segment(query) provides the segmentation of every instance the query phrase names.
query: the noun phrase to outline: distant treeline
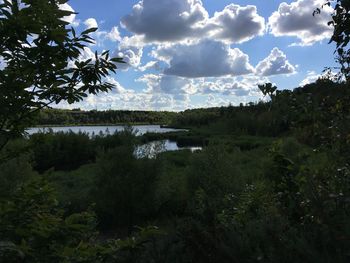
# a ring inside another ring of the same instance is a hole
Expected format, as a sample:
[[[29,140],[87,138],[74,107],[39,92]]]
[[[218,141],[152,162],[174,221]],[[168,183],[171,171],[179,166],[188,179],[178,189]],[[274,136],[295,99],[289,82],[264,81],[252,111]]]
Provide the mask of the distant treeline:
[[[86,111],[78,109],[69,110],[59,109],[44,109],[38,113],[35,123],[37,125],[82,125],[105,124],[137,123],[154,124],[169,124],[177,113],[172,112],[158,111],[134,111],[114,110],[98,111],[96,110]]]
[[[349,121],[346,116],[349,112],[350,89],[348,84],[344,84],[334,83],[328,80],[320,80],[315,83],[310,84],[291,90],[278,90],[272,96],[270,101],[266,102],[261,101],[244,105],[215,108],[187,110],[183,112],[178,113],[174,119],[172,126],[177,127],[188,128],[192,130],[199,130],[203,133],[208,132],[218,134],[228,134],[258,136],[276,136],[290,135],[297,136],[301,141],[316,144],[320,143],[333,132],[345,138],[349,128],[347,125]]]

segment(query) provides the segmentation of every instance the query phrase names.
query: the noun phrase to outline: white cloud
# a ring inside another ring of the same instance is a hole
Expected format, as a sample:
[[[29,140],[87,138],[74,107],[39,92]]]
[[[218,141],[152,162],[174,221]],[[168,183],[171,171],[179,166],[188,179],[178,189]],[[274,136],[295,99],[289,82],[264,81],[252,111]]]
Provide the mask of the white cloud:
[[[144,47],[144,39],[142,36],[134,35],[135,36],[127,37],[129,36],[123,37],[120,41],[119,46],[121,49],[125,49],[129,47],[142,48]]]
[[[223,11],[215,13],[211,19],[200,0],[169,0],[165,1],[153,0],[143,0],[134,6],[132,13],[124,17],[121,23],[123,27],[136,34],[144,36],[144,42],[177,42],[185,40],[191,40],[203,38],[205,36],[214,38],[218,40],[223,40],[229,43],[242,43],[264,33],[265,26],[265,22],[264,18],[258,15],[256,6],[249,5],[244,7],[233,4],[226,6]]]
[[[210,18],[201,0],[169,0],[165,1],[153,0],[143,0],[134,5],[132,13],[122,18],[121,25],[128,30],[139,36],[143,36],[146,43],[169,43],[198,40],[204,37],[209,37],[218,40],[222,40],[228,43],[241,43],[249,40],[265,32],[265,19],[258,15],[256,6],[250,5],[244,7],[239,5],[231,4],[225,7],[221,12],[217,12]]]
[[[301,87],[311,83],[313,83],[321,77],[321,75],[316,73],[315,71],[308,71],[306,76],[304,80],[298,85],[301,86]]]
[[[231,4],[226,6],[223,11],[215,13],[208,23],[207,27],[210,32],[211,36],[215,39],[220,39],[225,41],[229,43],[241,43],[249,40],[255,37],[264,33],[265,29],[265,19],[258,15],[256,6],[250,5],[243,7],[235,4]]]
[[[161,108],[169,110],[182,110],[186,108],[190,107],[190,94],[193,94],[193,85],[191,80],[174,76],[160,75],[148,74],[147,73],[136,81],[146,84],[147,88],[143,91],[147,94],[151,94],[152,98],[150,102],[152,108]]]
[[[121,69],[127,70],[130,66],[135,68],[139,66],[141,63],[141,61],[143,53],[143,49],[141,48],[134,47],[130,47],[126,49],[118,49],[115,54],[118,57],[123,58],[123,61],[126,63],[124,64],[121,63],[117,66]]]
[[[147,85],[147,89],[144,91],[147,93],[151,93],[153,94],[158,93],[171,94],[173,95],[182,97],[183,94],[187,94],[191,92],[191,80],[188,79],[175,76],[161,75],[149,74],[145,74],[145,75],[138,79],[137,81],[145,83]]]
[[[257,89],[258,84],[269,82],[269,80],[265,77],[247,76],[242,77],[225,77],[210,79],[203,79],[196,82],[194,84],[199,94],[216,94],[239,97],[256,96],[260,96],[258,88]]]
[[[148,110],[152,109],[151,100],[153,95],[144,93],[138,93],[131,89],[127,89],[121,85],[118,81],[111,77],[107,77],[105,80],[115,85],[115,88],[111,91],[107,93],[100,93],[97,95],[89,94],[87,98],[83,101],[78,103],[73,104],[69,104],[66,102],[61,102],[57,107],[71,108],[75,108],[79,107],[87,110],[96,109],[103,110],[114,109],[137,110]]]
[[[205,100],[205,105],[202,106],[209,107],[213,107],[228,106],[230,102],[229,100],[226,100],[218,97],[212,94],[209,94],[207,97],[206,102]]]
[[[323,7],[321,14],[313,16],[314,9],[322,7],[325,1],[323,0],[298,0],[289,4],[284,2],[280,4],[278,10],[276,11],[270,16],[268,24],[271,32],[274,36],[292,36],[301,39],[299,45],[311,45],[319,41],[330,38],[332,34],[332,28],[326,24],[331,20],[330,14],[332,13],[332,8],[327,6]]]
[[[120,41],[121,39],[120,33],[118,27],[113,27],[109,33],[107,33],[107,38],[112,41],[117,42],[115,41]]]
[[[95,41],[93,44],[90,44],[91,46],[96,45],[100,46],[104,46],[104,42],[107,40],[114,42],[117,42],[122,40],[122,39],[120,35],[119,28],[115,25],[109,32],[105,30],[101,30],[99,29],[91,34]],[[86,28],[86,29],[95,28],[99,28],[99,27],[98,23],[95,18],[89,18],[84,21],[84,24]]]
[[[150,81],[148,90],[141,92],[137,92],[133,90],[124,88],[118,81],[110,77],[106,78],[107,81],[115,85],[115,89],[107,93],[102,93],[95,95],[90,94],[84,101],[70,105],[66,102],[59,103],[59,107],[70,108],[80,107],[88,110],[98,108],[99,110],[114,109],[143,110],[183,110],[189,107],[189,94],[182,91],[182,93],[177,93],[174,89],[174,93],[171,89],[165,90],[164,87],[165,83],[171,84],[171,81],[165,80],[169,77],[166,75],[164,80],[158,76],[146,75],[142,81]],[[180,87],[174,84],[173,88],[177,89]],[[160,87],[152,86],[150,85],[160,85]],[[155,82],[151,79],[155,76]]]
[[[158,61],[150,61],[148,62],[144,65],[139,67],[139,69],[142,73],[143,72],[150,69],[160,70],[160,64],[159,66],[160,62]]]
[[[90,59],[95,60],[95,53],[88,47],[84,47],[83,50],[82,50],[78,60],[80,61]]]
[[[71,14],[71,15],[64,17],[62,20],[74,26],[78,26],[79,24],[79,20],[76,20],[76,14]],[[60,4],[59,7],[62,10],[66,11],[75,12],[75,10],[67,3],[63,4]]]
[[[164,74],[191,78],[204,77],[209,77],[229,75],[242,75],[251,73],[255,70],[253,68],[249,63],[249,57],[237,48],[232,49],[230,46],[220,42],[206,39],[196,44],[192,44],[188,45],[184,44],[168,45],[160,46],[152,52],[152,56],[169,64],[169,67],[164,70]]]
[[[250,87],[241,82],[234,81],[230,83],[224,83],[220,80],[218,80],[214,82],[204,82],[200,85],[201,91],[204,94],[215,94],[230,95],[234,95],[239,97],[244,96],[248,96],[250,92]]]
[[[74,68],[75,66],[75,61],[82,62],[80,61],[85,61],[89,59],[92,59],[93,63],[95,60],[95,53],[88,47],[84,47],[80,52],[80,53],[79,57],[75,60],[74,61],[70,60],[68,63],[68,67],[70,67]]]
[[[123,70],[127,70],[131,67],[136,68],[140,66],[141,65],[141,61],[143,54],[143,38],[139,36],[134,36],[130,37],[123,37],[119,39],[118,45],[116,49],[113,54],[114,57],[120,57],[127,63],[122,63],[118,64],[118,67]]]
[[[201,26],[200,24],[208,19],[208,14],[200,0],[168,0],[164,1],[156,0],[142,0],[133,7],[132,13],[122,18],[121,23],[126,29],[138,35],[144,35],[146,42],[158,42],[177,41],[185,39],[187,37],[192,37],[197,28]]]
[[[206,96],[211,95],[216,98],[211,105],[212,106],[228,105],[228,100],[219,99],[219,97],[226,97],[236,104],[240,102],[257,101],[262,96],[257,87],[258,84],[268,82],[268,79],[264,77],[255,77],[251,76],[243,77],[231,77],[209,78],[204,78],[190,79],[174,76],[164,75],[146,74],[136,81],[146,84],[147,88],[143,91],[147,94],[152,95],[151,106],[154,108],[163,107],[168,109],[181,110],[188,108],[193,108],[194,104],[191,104],[191,96]],[[206,103],[201,103],[195,106],[210,106]]]
[[[98,28],[98,24],[96,20],[97,19],[91,18],[89,18],[84,21],[84,25],[85,25],[87,29],[94,28]]]
[[[289,63],[286,56],[282,51],[275,47],[272,50],[268,57],[267,56],[264,60],[260,61],[256,67],[256,73],[263,76],[267,76],[283,74],[292,74],[296,72],[295,66]]]

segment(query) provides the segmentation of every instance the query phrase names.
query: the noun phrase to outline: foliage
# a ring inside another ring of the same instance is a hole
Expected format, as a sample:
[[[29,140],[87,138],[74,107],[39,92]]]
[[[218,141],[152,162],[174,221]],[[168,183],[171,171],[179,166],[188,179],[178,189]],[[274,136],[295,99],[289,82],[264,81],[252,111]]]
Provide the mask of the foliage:
[[[48,133],[38,133],[31,136],[30,141],[32,148],[35,163],[34,167],[38,172],[43,172],[51,168],[58,170],[70,170],[78,168],[81,165],[94,160],[95,155],[92,143],[87,134],[80,133],[76,134],[72,132],[66,133],[53,133],[52,131]]]
[[[264,96],[269,95],[272,100],[273,93],[274,94],[277,89],[277,88],[275,85],[274,87],[272,83],[265,83],[267,84],[259,85],[258,86],[258,87],[260,90],[264,95]]]
[[[93,212],[89,211],[75,214],[65,215],[64,211],[60,209],[57,202],[52,188],[46,182],[41,179],[36,179],[29,182],[17,190],[12,198],[6,202],[0,202],[0,214],[1,218],[0,225],[0,258],[1,262],[116,262],[133,262],[137,255],[136,253],[156,236],[162,234],[156,227],[139,228],[137,232],[132,236],[122,239],[112,239],[102,242],[96,239],[97,233],[95,229],[96,223],[96,218]]]
[[[132,131],[117,132],[113,134],[106,134],[102,133],[91,137],[87,134],[82,132],[77,133],[77,134],[71,131],[67,132],[62,132],[54,133],[51,129],[31,135],[29,139],[30,147],[33,154],[34,168],[41,173],[42,173],[50,169],[67,171],[76,169],[82,165],[94,162],[100,152],[106,151],[130,142],[136,140]]]
[[[0,163],[0,201],[1,199],[5,200],[11,196],[15,190],[15,189],[28,180],[32,178],[35,174],[31,166],[32,160],[30,152],[28,150],[28,142],[21,140],[13,140],[8,143],[4,149],[0,153],[0,159],[3,159]]]
[[[329,42],[336,42],[336,51],[337,55],[336,60],[340,65],[340,69],[339,80],[343,80],[343,79],[349,83],[350,77],[350,50],[349,48],[350,34],[349,30],[350,26],[350,4],[348,0],[327,0],[324,5],[330,6],[334,6],[334,11],[332,15],[332,20],[327,23],[333,27],[333,34]],[[318,14],[322,11],[318,7],[313,14]]]
[[[94,234],[95,217],[90,213],[75,214],[65,217],[63,211],[58,208],[57,203],[54,197],[52,188],[40,180],[34,180],[25,185],[17,190],[13,197],[8,202],[2,202],[0,212],[2,220],[0,226],[1,240],[9,245],[11,249],[7,247],[3,248],[0,254],[2,259],[6,258],[12,262],[21,262],[21,260],[27,262],[62,262],[75,255],[84,256],[83,250],[88,244],[89,240]]]
[[[337,0],[334,8],[335,12],[332,16],[332,20],[328,23],[334,27],[333,35],[331,41],[336,42],[336,50],[338,54],[337,61],[341,66],[341,73],[349,83],[350,77],[350,50],[348,45],[350,40],[350,35],[349,31],[350,25],[350,6],[349,1],[345,0]]]
[[[135,137],[132,130],[112,135],[89,137],[83,134],[38,134],[29,140],[35,161],[41,164],[46,156],[62,156],[61,151],[74,156],[74,150],[70,145],[80,144],[75,153],[92,151],[92,159],[87,158],[81,163],[90,163],[72,171],[48,171],[42,175],[54,185],[64,209],[64,216],[74,213],[81,213],[94,203],[93,209],[96,213],[101,240],[113,236],[129,236],[136,226],[158,225],[163,232],[148,239],[146,243],[129,238],[123,239],[130,247],[125,251],[114,241],[101,244],[99,252],[104,259],[128,262],[211,262],[215,261],[226,262],[315,262],[348,261],[349,221],[349,129],[349,90],[345,84],[339,84],[326,80],[320,80],[315,83],[290,91],[278,91],[274,94],[273,107],[267,107],[269,102],[242,106],[190,111],[177,115],[178,120],[184,117],[187,127],[193,127],[189,133],[156,135],[150,134],[143,137],[143,141],[171,138],[177,140],[187,137],[207,142],[201,152],[193,153],[186,151],[160,153],[155,159],[135,159],[135,146],[142,141]],[[204,115],[213,116],[210,123],[195,121],[197,113],[200,121]],[[17,250],[10,243],[2,243],[9,251]],[[35,155],[47,149],[51,149],[45,154]],[[293,255],[286,259],[285,254]],[[61,147],[50,147],[56,144]]]
[[[152,216],[154,212],[154,187],[157,170],[155,160],[149,159],[137,159],[134,155],[134,150],[133,145],[127,144],[107,151],[98,158],[97,163],[97,171],[95,185],[93,192],[94,199],[96,204],[96,210],[101,222],[102,226],[107,227],[113,226],[126,228],[129,233],[134,225],[141,223]]]
[[[293,90],[278,90],[270,83],[259,87],[265,95],[270,95],[271,101],[216,108],[188,110],[181,113],[114,112],[41,110],[39,120],[52,118],[61,123],[83,123],[129,121],[171,119],[174,126],[189,128],[189,132],[162,134],[149,134],[138,139],[130,127],[121,133],[92,136],[82,133],[40,133],[29,137],[11,141],[0,152],[0,262],[7,262],[243,262],[322,262],[349,262],[350,249],[350,91],[347,83],[335,83],[328,79],[320,79],[313,83]],[[142,142],[170,139],[184,145],[195,143],[204,146],[201,152],[182,151],[161,153],[151,158],[135,155],[135,148]],[[0,10],[8,10],[7,6],[14,7],[4,15],[14,19],[28,8],[39,8],[40,1],[31,1],[27,7],[16,10],[17,1],[5,1]],[[59,10],[57,5],[65,0],[45,2],[41,7],[47,7],[60,18],[69,13]],[[344,48],[348,45],[345,29],[343,38],[339,38]],[[23,75],[30,82],[31,70]],[[336,1],[346,8],[347,1]],[[11,23],[1,16],[0,23]],[[52,88],[43,86],[36,91]],[[58,28],[66,27],[58,21]],[[63,31],[72,36],[74,31]],[[21,63],[28,61],[21,57]],[[36,25],[28,25],[28,30]],[[11,118],[16,118],[16,110]],[[41,37],[38,44],[43,45]],[[345,19],[349,13],[343,13]]]
[[[72,103],[82,100],[89,93],[94,94],[111,90],[114,86],[103,79],[108,75],[109,71],[115,72],[116,67],[115,62],[121,62],[120,58],[109,58],[109,51],[105,52],[98,56],[97,51],[94,59],[80,60],[79,57],[88,43],[92,43],[93,39],[88,35],[98,29],[95,28],[89,29],[77,34],[73,28],[68,29],[69,24],[64,18],[73,14],[69,11],[62,10],[60,5],[65,4],[67,0],[46,1],[42,0],[30,1],[25,0],[21,1],[3,1],[0,7],[0,58],[4,61],[5,67],[0,70],[0,136],[0,147],[4,145],[10,136],[20,133],[28,123],[32,113],[53,103],[64,101]]]
[[[89,111],[85,111],[78,109],[69,110],[49,109],[44,109],[39,112],[35,123],[38,125],[77,125],[100,124],[100,125],[113,124],[137,123],[139,124],[143,123],[148,124],[168,124],[177,113],[172,112],[168,112],[138,111],[129,111],[115,110],[99,111],[93,110]]]
[[[90,207],[93,202],[93,197],[91,196],[91,192],[94,186],[95,179],[96,175],[96,164],[89,164],[87,165],[83,165],[77,169],[72,171],[52,171],[52,170],[45,172],[44,177],[49,181],[52,186],[57,192],[57,199],[61,205],[67,213],[73,213],[85,211]]]

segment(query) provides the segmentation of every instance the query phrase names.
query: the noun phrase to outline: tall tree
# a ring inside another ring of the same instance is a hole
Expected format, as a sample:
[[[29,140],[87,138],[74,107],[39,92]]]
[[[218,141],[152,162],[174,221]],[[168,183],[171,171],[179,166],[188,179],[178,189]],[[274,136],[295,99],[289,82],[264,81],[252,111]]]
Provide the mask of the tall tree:
[[[93,43],[93,39],[88,35],[98,29],[92,28],[77,34],[67,21],[67,17],[74,15],[72,11],[65,10],[61,7],[67,4],[67,0],[2,0],[0,4],[0,149],[5,145],[9,138],[22,132],[33,112],[37,111],[53,103],[58,103],[65,101],[72,103],[80,101],[89,94],[96,94],[100,92],[106,92],[112,89],[113,85],[105,81],[105,77],[111,72],[116,72],[116,63],[123,61],[119,58],[110,58],[108,50],[99,55],[96,51],[94,58],[82,60],[80,56],[87,44]]]

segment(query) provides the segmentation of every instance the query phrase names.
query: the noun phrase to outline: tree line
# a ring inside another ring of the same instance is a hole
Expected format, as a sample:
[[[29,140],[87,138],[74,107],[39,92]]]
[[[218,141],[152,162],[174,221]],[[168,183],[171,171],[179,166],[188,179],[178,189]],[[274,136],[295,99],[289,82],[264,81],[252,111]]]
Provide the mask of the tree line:
[[[71,110],[49,109],[42,109],[36,116],[32,123],[34,125],[39,125],[43,126],[48,125],[74,125],[119,124],[169,124],[177,113],[173,112],[147,111],[129,111],[115,110],[99,111],[95,110],[87,111],[76,109]]]

